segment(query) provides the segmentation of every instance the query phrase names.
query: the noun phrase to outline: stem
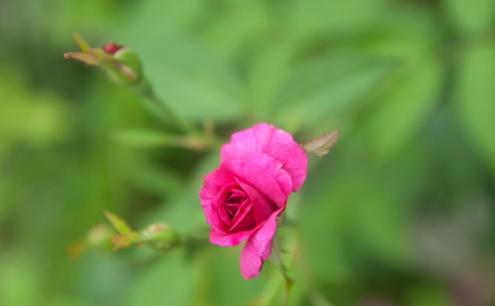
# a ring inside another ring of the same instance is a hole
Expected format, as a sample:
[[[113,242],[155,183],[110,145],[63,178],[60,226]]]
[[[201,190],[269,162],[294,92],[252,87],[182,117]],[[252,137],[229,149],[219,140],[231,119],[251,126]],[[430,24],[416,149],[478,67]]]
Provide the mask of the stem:
[[[308,296],[314,306],[334,306],[335,304],[329,301],[321,292],[316,282],[313,274],[311,270],[310,266],[301,249],[301,238],[299,228],[296,223],[290,224],[294,231],[294,235],[296,236],[296,245],[293,252],[291,254],[292,260],[297,260],[301,269],[302,275],[301,275],[308,287]]]
[[[285,282],[285,301],[288,301],[290,291],[294,282],[294,280],[289,277],[288,273],[288,269],[282,258],[282,251],[278,239],[274,239],[273,241],[271,258],[270,259],[274,266],[279,270],[283,277]]]
[[[183,132],[190,135],[198,135],[198,132],[186,121],[175,113],[168,105],[168,104],[157,96],[151,85],[148,80],[143,80],[139,86],[134,89],[136,93],[139,97],[143,98],[145,104],[151,112],[158,116],[162,119],[167,122],[171,122],[173,126],[177,127],[179,129]]]

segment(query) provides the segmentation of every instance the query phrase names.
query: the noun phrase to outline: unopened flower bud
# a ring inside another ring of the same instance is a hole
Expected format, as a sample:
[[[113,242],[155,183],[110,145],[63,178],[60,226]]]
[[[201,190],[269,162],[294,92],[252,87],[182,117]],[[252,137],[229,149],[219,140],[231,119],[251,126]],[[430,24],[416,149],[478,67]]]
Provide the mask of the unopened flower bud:
[[[110,42],[106,44],[101,48],[103,49],[105,53],[112,55],[113,55],[118,51],[124,47],[123,45],[119,45],[119,44],[112,42]]]
[[[141,62],[136,52],[132,51],[126,47],[122,47],[113,54],[114,61],[115,59],[115,65],[111,66],[113,74],[116,78],[113,80],[118,83],[122,83],[130,85],[136,85],[142,78],[142,67]]]
[[[64,54],[65,58],[79,61],[89,65],[93,65],[103,68],[111,80],[122,85],[130,85],[134,86],[139,84],[142,79],[142,70],[141,63],[136,53],[130,50],[123,45],[113,42],[107,43],[100,48],[91,48],[81,36],[75,34],[74,37],[81,50],[80,52],[68,52]]]
[[[93,246],[99,246],[103,244],[108,242],[111,238],[113,234],[111,228],[106,224],[100,224],[91,228],[87,236],[87,241],[88,245]]]
[[[149,226],[140,233],[139,242],[146,243],[154,248],[162,250],[167,250],[176,245],[179,241],[179,237],[176,231],[172,228],[165,224],[156,223]]]

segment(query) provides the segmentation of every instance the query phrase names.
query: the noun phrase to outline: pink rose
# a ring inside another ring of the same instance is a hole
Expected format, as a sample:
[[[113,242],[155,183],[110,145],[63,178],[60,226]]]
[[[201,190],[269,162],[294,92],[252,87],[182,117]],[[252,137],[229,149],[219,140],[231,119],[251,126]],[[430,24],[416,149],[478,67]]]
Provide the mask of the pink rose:
[[[201,203],[207,220],[211,227],[210,240],[213,244],[227,247],[239,245],[242,241],[246,241],[240,260],[241,273],[246,280],[258,275],[265,261],[271,256],[272,241],[276,232],[278,216],[285,210],[288,198],[292,192],[299,190],[305,181],[307,170],[307,156],[302,147],[296,142],[290,134],[269,124],[261,123],[250,128],[233,134],[229,143],[222,146],[220,166],[206,176],[200,194]]]

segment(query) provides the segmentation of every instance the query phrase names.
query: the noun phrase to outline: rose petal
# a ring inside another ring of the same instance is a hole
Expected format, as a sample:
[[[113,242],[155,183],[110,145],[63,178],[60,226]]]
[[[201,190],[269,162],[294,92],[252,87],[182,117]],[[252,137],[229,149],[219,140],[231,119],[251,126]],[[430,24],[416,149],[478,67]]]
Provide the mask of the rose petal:
[[[218,232],[213,229],[210,231],[210,235],[209,239],[211,243],[221,246],[229,247],[238,245],[242,242],[248,239],[259,227],[258,225],[255,229],[244,231],[228,234],[222,232]]]
[[[272,243],[277,227],[277,217],[284,209],[279,209],[270,216],[260,229],[255,232],[247,241],[243,250],[242,251],[240,259],[241,274],[246,280],[257,276],[262,268],[264,261],[268,259],[271,254]]]
[[[222,205],[226,200],[226,192],[228,191],[229,187],[228,185],[222,188],[212,202],[212,211],[215,212],[222,224],[221,228],[224,229],[228,228],[231,221],[224,205]]]
[[[305,151],[298,143],[294,141],[293,137],[288,133],[271,125],[265,123],[261,123],[250,128],[233,134],[229,143],[222,146],[221,153],[221,157],[222,161],[234,159],[243,159],[246,154],[257,152],[264,153],[281,162],[283,167],[288,173],[292,180],[292,191],[296,191],[300,189],[306,179],[307,171],[307,157]]]
[[[240,205],[236,214],[229,229],[229,233],[235,230],[249,229],[247,228],[252,229],[255,221],[249,214],[250,214],[253,208],[249,200],[247,198],[246,201]]]
[[[218,232],[221,232],[225,230],[225,224],[219,216],[219,211],[217,205],[219,197],[227,186],[234,182],[234,178],[231,172],[221,166],[206,176],[200,193],[200,199],[202,207],[204,211],[207,222]]]
[[[249,198],[250,199],[250,203],[253,209],[253,216],[256,224],[263,222],[270,216],[277,207],[274,205],[256,189],[248,184],[236,179],[238,183],[243,189]]]
[[[280,167],[281,164],[266,154],[260,153],[250,153],[247,157],[242,160],[225,160],[222,164],[236,177],[246,182],[254,187],[262,193],[268,198],[275,202],[279,206],[285,206],[289,194],[292,189],[292,180],[286,171]]]

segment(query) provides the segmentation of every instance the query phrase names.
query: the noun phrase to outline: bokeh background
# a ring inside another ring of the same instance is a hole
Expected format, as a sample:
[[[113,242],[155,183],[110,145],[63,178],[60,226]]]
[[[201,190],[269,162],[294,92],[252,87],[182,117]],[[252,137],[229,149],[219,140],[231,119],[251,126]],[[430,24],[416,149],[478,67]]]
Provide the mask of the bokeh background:
[[[279,273],[268,263],[259,279],[245,282],[238,273],[238,249],[207,247],[190,256],[180,250],[158,255],[144,247],[114,252],[104,249],[90,249],[75,257],[70,252],[94,225],[104,223],[103,210],[117,212],[137,229],[155,221],[165,222],[182,231],[204,228],[204,222],[197,195],[202,176],[215,166],[217,151],[194,152],[166,146],[167,127],[149,115],[132,91],[109,82],[105,75],[76,62],[64,61],[63,52],[77,49],[70,35],[76,31],[97,47],[108,41],[122,42],[140,54],[146,72],[158,92],[177,113],[198,125],[205,121],[214,122],[221,137],[260,121],[269,121],[291,132],[302,142],[334,128],[341,129],[342,138],[331,154],[321,159],[312,156],[312,167],[304,190],[290,202],[292,218],[297,222],[300,243],[291,273],[296,281],[288,305],[431,306],[475,306],[494,305],[495,127],[495,0],[190,0],[186,1],[138,0],[0,0],[0,306],[82,306],[283,305],[283,283]]]

